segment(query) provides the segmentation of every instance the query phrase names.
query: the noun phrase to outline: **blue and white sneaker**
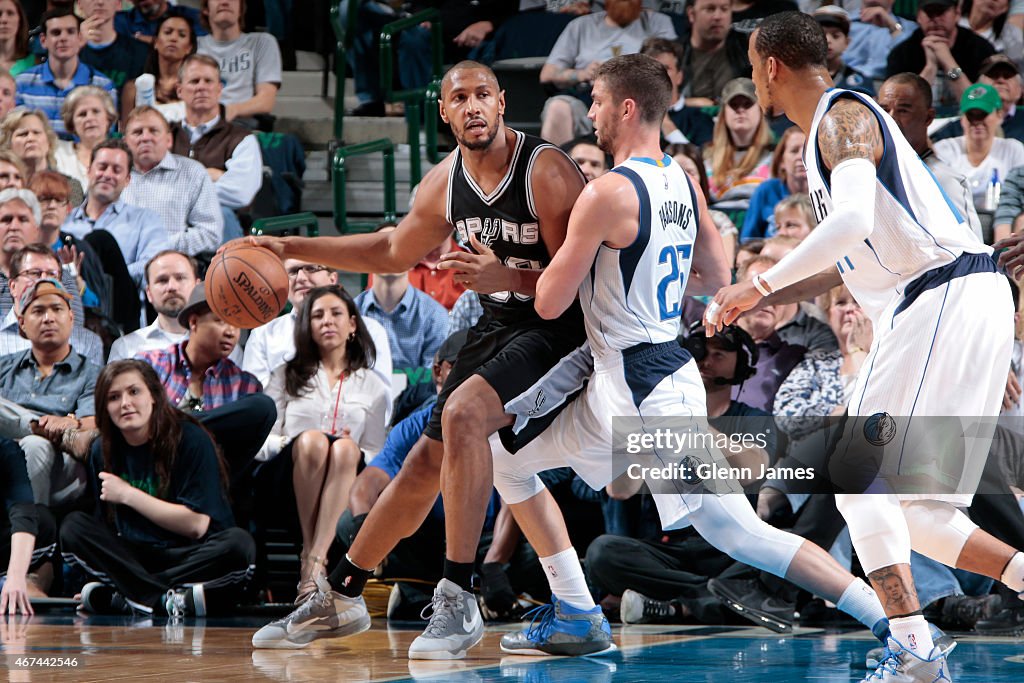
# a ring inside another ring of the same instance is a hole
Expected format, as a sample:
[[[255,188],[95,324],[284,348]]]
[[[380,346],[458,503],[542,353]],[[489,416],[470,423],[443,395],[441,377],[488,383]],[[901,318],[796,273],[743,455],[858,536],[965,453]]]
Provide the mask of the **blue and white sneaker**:
[[[530,626],[523,631],[503,635],[500,644],[501,650],[506,653],[520,655],[582,656],[603,654],[616,649],[608,620],[604,616],[599,605],[585,612],[555,598],[553,604],[544,605],[533,610],[524,616],[534,616]]]
[[[953,683],[944,653],[938,646],[934,646],[927,659],[923,658],[911,651],[904,648],[901,643],[889,637],[885,654],[875,670],[860,683]]]
[[[957,641],[940,629],[934,624],[929,621],[929,628],[934,647],[938,648],[943,656],[948,656],[957,645]],[[868,651],[866,658],[865,668],[871,670],[876,669],[884,658],[888,656],[888,648],[884,646],[874,648]],[[883,642],[888,642],[890,635],[887,625],[887,621],[881,623],[886,625],[884,633],[880,634],[874,634]]]

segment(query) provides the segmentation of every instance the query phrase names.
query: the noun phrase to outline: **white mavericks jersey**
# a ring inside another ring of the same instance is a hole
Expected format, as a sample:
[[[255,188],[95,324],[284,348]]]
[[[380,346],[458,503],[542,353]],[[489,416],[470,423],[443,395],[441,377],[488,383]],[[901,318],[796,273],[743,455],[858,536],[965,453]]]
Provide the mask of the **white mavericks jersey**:
[[[991,249],[977,239],[963,215],[959,213],[925,164],[905,139],[894,120],[870,98],[856,92],[833,88],[821,95],[807,140],[817,141],[818,127],[823,116],[840,97],[852,97],[867,106],[877,116],[884,143],[884,152],[878,165],[873,230],[869,238],[841,257],[836,264],[848,288],[878,330],[882,313],[902,299],[907,286],[925,272],[953,261],[963,253],[991,254]],[[811,203],[819,223],[831,212],[830,174],[821,164],[817,144],[808,144],[805,153]]]
[[[639,230],[634,243],[622,250],[601,245],[590,273],[580,286],[579,292],[592,352],[596,358],[643,343],[656,344],[675,340],[679,332],[683,295],[689,274],[694,243],[698,228],[698,202],[686,173],[666,154],[662,159],[631,158],[611,170],[632,181],[639,200]]]

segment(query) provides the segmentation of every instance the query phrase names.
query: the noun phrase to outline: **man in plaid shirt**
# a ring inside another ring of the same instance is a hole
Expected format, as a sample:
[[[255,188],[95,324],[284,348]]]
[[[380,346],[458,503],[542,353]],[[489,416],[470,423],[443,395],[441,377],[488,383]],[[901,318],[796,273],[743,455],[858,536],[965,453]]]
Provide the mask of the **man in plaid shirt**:
[[[187,305],[178,315],[179,323],[189,331],[188,338],[165,349],[143,352],[137,357],[154,367],[173,405],[184,411],[193,413],[213,436],[229,465],[232,501],[236,519],[242,526],[248,518],[251,476],[254,465],[254,457],[268,436],[276,418],[274,401],[262,393],[263,386],[255,376],[243,370],[228,358],[238,342],[239,329],[221,320],[212,312],[206,300],[204,284],[200,283],[193,290]]]

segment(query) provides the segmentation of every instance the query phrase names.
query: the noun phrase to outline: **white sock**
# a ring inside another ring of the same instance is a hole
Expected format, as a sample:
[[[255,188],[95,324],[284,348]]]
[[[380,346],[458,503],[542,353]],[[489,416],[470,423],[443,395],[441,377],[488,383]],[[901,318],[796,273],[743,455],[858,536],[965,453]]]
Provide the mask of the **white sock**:
[[[571,547],[554,555],[540,558],[540,562],[546,575],[553,594],[560,600],[579,610],[589,610],[594,608],[595,604],[588,588],[575,548]]]
[[[856,578],[845,590],[836,605],[839,610],[848,614],[873,631],[879,621],[885,620],[886,616],[875,591],[860,578]]]
[[[1019,593],[1024,591],[1024,553],[1018,551],[1011,559],[1004,570],[1000,578],[1001,582],[1012,590]]]
[[[896,640],[906,649],[924,659],[928,658],[934,645],[932,640],[928,623],[921,614],[913,616],[891,619],[890,624],[891,635]]]

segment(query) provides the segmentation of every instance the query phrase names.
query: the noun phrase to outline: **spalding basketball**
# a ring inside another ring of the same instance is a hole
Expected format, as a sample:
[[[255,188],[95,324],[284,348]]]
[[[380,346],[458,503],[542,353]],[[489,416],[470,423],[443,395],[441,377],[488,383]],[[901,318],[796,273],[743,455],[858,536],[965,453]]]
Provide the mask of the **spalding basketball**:
[[[245,246],[219,252],[214,258],[207,272],[205,283],[207,302],[214,313],[226,322],[243,329],[253,329],[274,319],[287,303],[288,278],[282,262],[272,251],[262,247]]]

